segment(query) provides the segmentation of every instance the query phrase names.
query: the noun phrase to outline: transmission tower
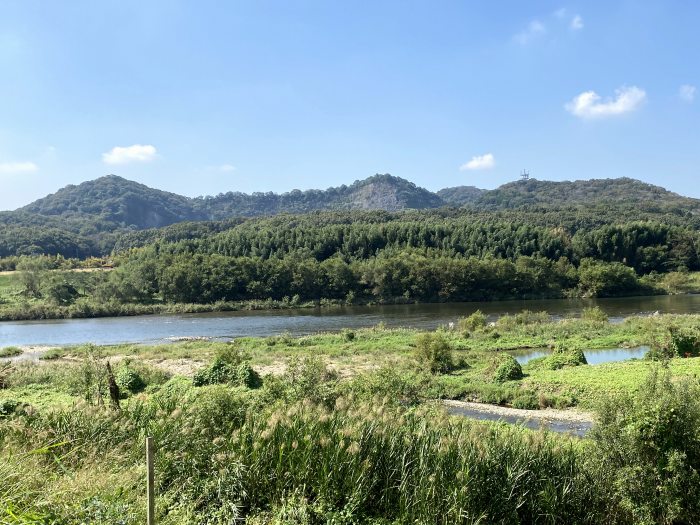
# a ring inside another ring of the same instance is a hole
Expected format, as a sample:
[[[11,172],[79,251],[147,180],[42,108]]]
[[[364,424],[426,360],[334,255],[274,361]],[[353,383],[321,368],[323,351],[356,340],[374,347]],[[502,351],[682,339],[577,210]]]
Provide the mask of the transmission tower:
[[[529,171],[527,170],[522,170],[521,175],[520,173],[521,180],[525,181],[529,180],[530,176]]]

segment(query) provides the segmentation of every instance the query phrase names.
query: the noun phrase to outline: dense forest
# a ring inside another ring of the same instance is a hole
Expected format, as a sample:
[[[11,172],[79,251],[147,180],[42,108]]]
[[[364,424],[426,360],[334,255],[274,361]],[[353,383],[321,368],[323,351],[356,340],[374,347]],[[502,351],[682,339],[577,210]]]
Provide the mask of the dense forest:
[[[417,210],[338,210],[204,221],[195,219],[214,215],[212,202],[234,202],[227,196],[193,200],[139,186],[141,195],[118,193],[125,180],[107,176],[108,198],[71,187],[6,217],[6,226],[0,234],[0,255],[5,257],[2,267],[35,274],[34,284],[18,292],[28,303],[5,299],[15,312],[24,311],[36,301],[73,308],[71,315],[90,315],[96,305],[219,304],[245,301],[276,301],[286,304],[328,301],[346,303],[480,300],[578,296],[615,296],[658,292],[656,275],[700,270],[697,202],[630,179],[568,183],[518,182],[489,192],[449,189],[451,197],[471,195],[472,203],[463,208],[445,207]],[[394,202],[419,207],[412,199],[426,192],[393,177],[379,176],[351,187],[354,191],[391,183]],[[66,268],[65,258],[84,259],[108,253],[115,270],[87,276],[69,272],[55,273]],[[347,194],[348,187],[323,191],[325,196]],[[174,222],[164,227],[142,229],[153,221]],[[311,191],[295,200],[323,198]],[[16,256],[46,253],[54,257],[34,258]],[[275,197],[280,203],[295,193]],[[158,204],[143,204],[154,198]]]
[[[189,231],[198,236],[204,230],[224,230],[236,219],[289,213],[298,214],[321,211],[381,210],[397,213],[423,210],[430,221],[438,208],[446,216],[468,219],[502,221],[565,228],[572,234],[581,228],[643,220],[649,220],[697,229],[700,202],[667,191],[661,188],[630,179],[613,179],[570,182],[520,181],[489,191],[467,186],[449,188],[432,193],[406,180],[388,175],[377,175],[350,185],[322,190],[294,191],[282,194],[229,192],[210,197],[190,198],[150,188],[142,184],[111,175],[75,186],[68,186],[19,210],[0,213],[0,256],[50,254],[78,258],[107,255],[115,248],[131,244],[138,238],[147,239],[174,234],[185,239]],[[217,222],[205,226],[181,225],[161,234],[150,232],[144,237],[129,235],[146,229],[203,221]]]

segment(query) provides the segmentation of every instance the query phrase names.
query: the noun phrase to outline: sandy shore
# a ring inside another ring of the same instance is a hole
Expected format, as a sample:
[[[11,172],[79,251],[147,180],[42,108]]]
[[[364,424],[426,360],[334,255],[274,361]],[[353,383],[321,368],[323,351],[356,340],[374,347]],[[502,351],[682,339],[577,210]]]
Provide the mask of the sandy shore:
[[[572,409],[566,410],[549,409],[535,410],[525,410],[480,403],[450,400],[446,400],[442,402],[449,407],[461,408],[508,418],[539,420],[550,422],[557,421],[572,423],[593,423],[594,417],[592,413]]]

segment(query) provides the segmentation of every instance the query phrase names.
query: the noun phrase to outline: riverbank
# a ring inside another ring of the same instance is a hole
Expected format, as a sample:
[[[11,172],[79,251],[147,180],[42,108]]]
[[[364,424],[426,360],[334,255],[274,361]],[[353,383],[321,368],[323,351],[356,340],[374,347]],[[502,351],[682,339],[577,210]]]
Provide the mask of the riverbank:
[[[199,313],[308,309],[329,309],[345,307],[409,305],[428,304],[464,304],[503,303],[521,301],[536,303],[545,300],[596,300],[586,293],[576,294],[532,294],[509,296],[505,295],[491,301],[477,300],[458,303],[423,301],[400,296],[389,299],[353,297],[352,299],[327,299],[303,301],[296,298],[232,301],[218,301],[210,303],[183,303],[161,302],[138,303],[109,300],[97,300],[90,297],[77,297],[68,304],[45,299],[29,299],[22,296],[16,285],[10,284],[10,275],[0,276],[0,322],[17,321],[77,319]],[[670,288],[659,281],[634,293],[627,293],[610,296],[598,300],[641,297],[690,295],[700,291],[700,286],[689,288]],[[693,283],[700,280],[694,275],[689,281]],[[92,270],[81,270],[87,274],[95,272]]]

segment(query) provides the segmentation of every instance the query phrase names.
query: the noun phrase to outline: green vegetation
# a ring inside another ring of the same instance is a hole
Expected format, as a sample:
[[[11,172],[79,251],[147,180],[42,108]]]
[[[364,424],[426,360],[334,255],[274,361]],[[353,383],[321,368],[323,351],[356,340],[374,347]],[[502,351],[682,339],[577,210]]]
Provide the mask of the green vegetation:
[[[22,349],[19,348],[14,346],[7,346],[9,347],[0,348],[0,357],[9,357],[16,356],[22,354]]]
[[[157,443],[158,523],[335,523],[358,524],[453,523],[693,523],[699,518],[698,487],[700,411],[700,358],[676,356],[659,363],[650,359],[591,366],[583,361],[580,349],[607,345],[610,341],[658,344],[683,332],[684,342],[700,320],[699,316],[655,316],[612,324],[589,312],[586,319],[552,320],[543,313],[526,311],[492,325],[469,321],[459,328],[428,333],[384,327],[296,337],[242,338],[230,343],[187,342],[155,346],[68,347],[49,364],[40,361],[17,363],[0,369],[0,514],[0,520],[12,523],[141,523],[144,519],[143,438],[151,434]],[[505,425],[448,417],[433,400],[440,397],[494,400],[519,408],[576,405],[599,410],[599,420],[589,439],[582,440]],[[563,366],[519,365],[502,347],[531,347],[546,337],[560,345],[550,358]],[[110,360],[122,395],[121,409],[110,408],[106,364]]]
[[[0,213],[0,222],[7,225],[0,238],[0,268],[17,274],[0,276],[0,319],[54,318],[321,305],[492,300],[522,298],[601,297],[699,291],[700,257],[697,253],[700,203],[630,179],[568,183],[524,182],[473,195],[467,208],[437,208],[443,204],[442,198],[396,177],[379,175],[346,187],[317,191],[256,195],[229,194],[208,198],[191,199],[155,190],[112,176],[65,188],[16,212]],[[459,200],[471,191],[455,188],[443,194]],[[109,261],[87,257],[111,253]],[[114,271],[76,271],[105,267]],[[54,228],[65,228],[65,235],[54,234]],[[16,229],[31,228],[32,233],[22,234]],[[375,210],[357,210],[358,203]],[[269,214],[276,216],[243,218]]]

